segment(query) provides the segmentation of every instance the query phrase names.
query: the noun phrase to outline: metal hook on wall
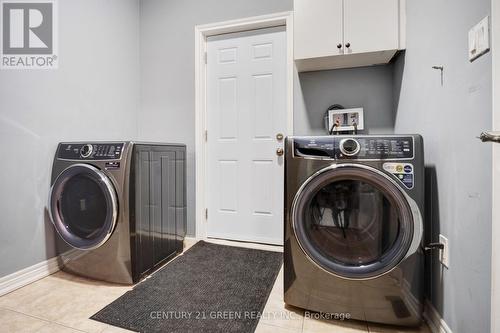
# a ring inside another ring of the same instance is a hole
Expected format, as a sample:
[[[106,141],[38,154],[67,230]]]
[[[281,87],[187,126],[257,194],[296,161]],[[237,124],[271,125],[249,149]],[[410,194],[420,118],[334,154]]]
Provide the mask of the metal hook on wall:
[[[441,80],[441,86],[443,86],[444,82],[443,74],[444,68],[443,66],[432,66],[433,69],[440,70]]]

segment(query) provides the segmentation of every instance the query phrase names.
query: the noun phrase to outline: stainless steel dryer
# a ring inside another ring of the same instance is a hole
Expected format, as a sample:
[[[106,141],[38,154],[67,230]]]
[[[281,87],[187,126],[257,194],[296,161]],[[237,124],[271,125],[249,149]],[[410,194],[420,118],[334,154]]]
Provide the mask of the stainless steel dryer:
[[[184,145],[124,142],[59,143],[53,165],[51,187],[49,196],[48,211],[54,226],[60,236],[58,240],[58,250],[64,261],[63,270],[91,278],[111,282],[129,284],[135,283],[166,261],[182,251],[186,225],[185,161],[186,154]]]
[[[321,137],[290,137],[286,139],[285,226],[284,270],[285,284],[284,300],[288,304],[314,311],[326,313],[331,317],[344,317],[381,323],[412,326],[420,324],[422,316],[424,259],[422,245],[423,227],[424,181],[423,142],[419,135],[339,136]]]

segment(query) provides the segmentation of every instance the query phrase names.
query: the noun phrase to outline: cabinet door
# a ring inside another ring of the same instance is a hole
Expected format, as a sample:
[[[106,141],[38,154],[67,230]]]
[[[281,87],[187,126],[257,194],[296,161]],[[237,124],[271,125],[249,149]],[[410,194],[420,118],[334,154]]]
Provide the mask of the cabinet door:
[[[344,45],[346,45],[345,53],[349,54],[390,50],[397,50],[399,47],[399,0],[344,0]],[[351,46],[347,47],[348,43]]]
[[[343,29],[342,0],[294,0],[294,49],[295,59],[303,59],[342,54],[342,48],[337,48],[338,44],[343,44]]]

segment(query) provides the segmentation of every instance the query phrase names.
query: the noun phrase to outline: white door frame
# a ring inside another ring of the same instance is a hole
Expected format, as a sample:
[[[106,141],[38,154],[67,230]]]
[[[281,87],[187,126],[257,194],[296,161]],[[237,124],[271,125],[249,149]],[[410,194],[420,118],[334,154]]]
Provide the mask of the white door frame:
[[[491,332],[496,333],[500,333],[500,318],[498,314],[500,310],[500,244],[497,240],[500,238],[500,210],[496,204],[500,199],[500,163],[494,161],[500,161],[500,146],[497,142],[492,145],[492,243],[491,266]],[[500,131],[500,0],[492,0],[491,16],[492,68],[492,130],[496,131]]]
[[[206,77],[207,65],[205,56],[207,48],[207,37],[217,35],[272,27],[281,26],[285,26],[286,31],[287,51],[287,132],[290,136],[293,132],[293,13],[291,12],[283,12],[273,14],[246,18],[210,24],[195,26],[195,128],[196,132],[195,137],[195,156],[196,178],[195,194],[196,226],[195,234],[197,239],[207,239],[207,218],[205,212],[207,206],[206,195],[207,186],[206,185],[206,180],[207,153],[205,135],[207,121],[206,102],[206,90],[207,86]]]

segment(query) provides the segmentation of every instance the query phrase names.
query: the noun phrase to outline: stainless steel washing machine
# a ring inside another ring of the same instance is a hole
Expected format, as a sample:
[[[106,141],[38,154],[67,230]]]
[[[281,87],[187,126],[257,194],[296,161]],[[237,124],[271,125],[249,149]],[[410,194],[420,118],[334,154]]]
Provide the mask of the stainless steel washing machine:
[[[413,326],[421,322],[423,302],[424,258],[422,243],[423,232],[424,180],[423,141],[419,135],[371,135],[340,136],[290,137],[286,140],[285,175],[285,198],[284,299],[287,304],[325,314],[329,317],[350,318],[380,323]]]
[[[186,209],[185,146],[154,143],[139,143],[129,142],[77,142],[59,143],[54,160],[48,206],[49,215],[59,236],[57,246],[64,264],[63,270],[83,276],[104,281],[127,284],[135,283],[181,251],[186,230]]]

